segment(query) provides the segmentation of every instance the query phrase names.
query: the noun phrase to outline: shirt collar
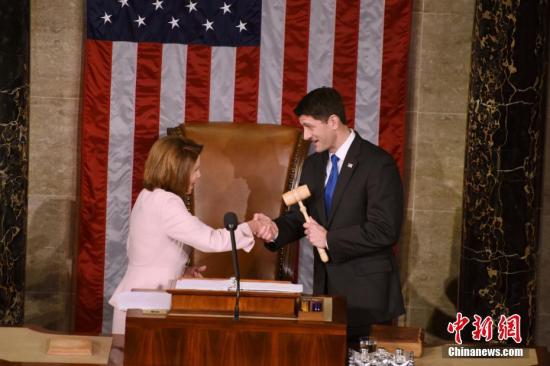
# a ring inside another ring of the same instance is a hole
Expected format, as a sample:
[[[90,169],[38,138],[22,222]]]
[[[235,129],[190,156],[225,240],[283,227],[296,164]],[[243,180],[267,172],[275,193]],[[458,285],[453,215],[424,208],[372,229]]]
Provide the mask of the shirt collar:
[[[338,149],[334,154],[339,158],[339,162],[343,162],[352,143],[355,137],[355,133],[352,128],[351,130],[350,128],[350,133],[348,137],[345,141]],[[332,153],[328,155],[332,156]]]

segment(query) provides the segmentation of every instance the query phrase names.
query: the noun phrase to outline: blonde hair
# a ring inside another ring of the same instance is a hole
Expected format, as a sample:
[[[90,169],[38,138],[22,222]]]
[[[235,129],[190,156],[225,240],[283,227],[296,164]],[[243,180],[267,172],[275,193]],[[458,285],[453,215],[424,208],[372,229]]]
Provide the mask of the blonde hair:
[[[151,148],[145,163],[144,174],[144,188],[151,191],[156,188],[160,188],[183,197],[188,191],[192,170],[202,150],[203,146],[198,144],[190,139],[174,136],[166,136],[156,141]]]

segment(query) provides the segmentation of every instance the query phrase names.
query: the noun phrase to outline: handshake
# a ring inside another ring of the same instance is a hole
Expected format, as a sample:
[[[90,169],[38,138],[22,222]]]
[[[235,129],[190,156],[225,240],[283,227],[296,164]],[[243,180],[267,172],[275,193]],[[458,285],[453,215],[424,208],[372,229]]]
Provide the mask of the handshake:
[[[252,220],[247,222],[255,237],[259,238],[267,242],[273,242],[278,236],[279,231],[277,226],[274,221],[264,214],[262,213],[255,213]],[[304,232],[311,244],[320,249],[327,249],[327,230],[310,217],[308,221],[303,224]]]
[[[248,221],[247,223],[249,226],[255,237],[259,238],[267,242],[272,242],[277,238],[278,234],[278,229],[276,224],[269,217],[262,213],[255,213],[252,220]]]

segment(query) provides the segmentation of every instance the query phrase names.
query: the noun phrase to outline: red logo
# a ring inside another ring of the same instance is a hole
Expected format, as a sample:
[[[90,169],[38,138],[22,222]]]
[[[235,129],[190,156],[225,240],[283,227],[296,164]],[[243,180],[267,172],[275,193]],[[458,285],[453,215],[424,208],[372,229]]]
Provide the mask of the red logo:
[[[493,323],[492,317],[488,316],[482,321],[482,317],[476,314],[474,316],[474,321],[472,324],[475,329],[472,333],[472,338],[478,341],[484,338],[487,342],[492,340],[493,336]]]
[[[450,334],[455,333],[455,343],[460,344],[462,344],[461,333],[463,329],[469,322],[470,321],[468,317],[464,317],[463,318],[462,313],[458,312],[457,315],[456,321],[452,323],[448,323],[447,330]]]
[[[502,341],[505,340],[512,339],[518,344],[522,342],[521,331],[521,316],[517,314],[514,314],[510,316],[501,315],[497,326],[498,336],[498,340]],[[484,318],[476,314],[473,315],[474,320],[472,324],[474,328],[472,332],[472,339],[478,341],[482,339],[488,342],[493,339],[493,334],[494,320],[489,315]],[[467,317],[463,316],[461,312],[457,312],[456,321],[448,323],[447,330],[449,334],[454,334],[455,343],[462,344],[461,332],[471,320]]]
[[[520,330],[521,316],[517,314],[515,314],[508,317],[501,315],[498,325],[498,340],[506,340],[512,338],[517,344],[521,343],[522,339]]]

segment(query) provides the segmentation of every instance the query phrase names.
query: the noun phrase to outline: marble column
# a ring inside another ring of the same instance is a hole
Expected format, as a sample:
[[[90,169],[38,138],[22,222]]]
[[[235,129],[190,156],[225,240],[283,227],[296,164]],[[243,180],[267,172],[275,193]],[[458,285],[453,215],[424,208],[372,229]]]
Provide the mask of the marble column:
[[[28,168],[28,106],[29,84],[29,0],[10,1],[0,0],[0,172],[0,325],[15,325],[23,323],[24,286],[27,208]]]
[[[548,39],[548,0],[477,0],[473,36],[465,168],[463,229],[458,309],[473,322],[473,315],[491,316],[494,322],[493,340],[498,339],[498,323],[502,315],[509,317],[516,314],[521,316],[520,327],[523,345],[533,341],[535,323],[536,271],[535,265],[538,246],[545,111],[546,73]],[[467,340],[474,328],[471,322],[462,334]]]

